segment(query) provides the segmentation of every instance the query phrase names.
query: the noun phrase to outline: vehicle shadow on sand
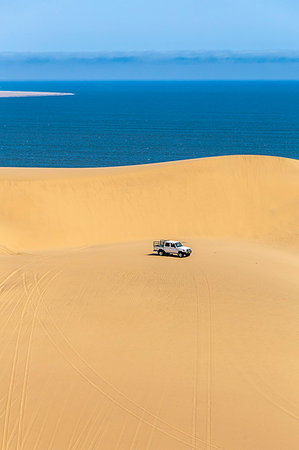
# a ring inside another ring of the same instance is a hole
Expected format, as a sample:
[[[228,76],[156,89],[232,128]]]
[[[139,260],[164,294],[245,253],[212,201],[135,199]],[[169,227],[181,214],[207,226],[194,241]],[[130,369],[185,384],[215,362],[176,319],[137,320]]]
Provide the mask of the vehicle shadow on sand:
[[[182,259],[184,258],[180,258],[176,255],[172,254],[165,254],[162,256],[161,256],[157,253],[154,252],[150,253],[146,253],[146,256],[154,256],[162,258],[162,257],[173,258]]]

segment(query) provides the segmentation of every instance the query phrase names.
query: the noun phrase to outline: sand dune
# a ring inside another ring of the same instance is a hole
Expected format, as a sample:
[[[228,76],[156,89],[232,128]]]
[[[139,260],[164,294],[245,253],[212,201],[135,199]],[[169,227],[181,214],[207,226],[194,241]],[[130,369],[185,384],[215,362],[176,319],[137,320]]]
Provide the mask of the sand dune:
[[[298,249],[299,161],[266,157],[237,156],[109,169],[0,169],[0,244],[0,330],[2,344],[0,348],[0,447],[4,449],[142,449],[151,450],[202,449],[246,450],[265,449],[297,449],[299,436],[298,342],[299,260]],[[185,240],[194,249],[191,258],[159,257],[151,254],[151,239],[163,236]]]
[[[150,165],[96,169],[0,169],[0,215],[1,219],[0,244],[16,250],[61,248],[110,243],[122,241],[149,240],[162,236],[185,237],[233,237],[250,238],[270,242],[284,242],[298,247],[299,239],[298,229],[299,217],[299,162],[295,160],[257,156],[230,156]]]
[[[51,92],[42,92],[24,91],[0,91],[0,98],[15,97],[27,97],[46,96],[53,96],[70,95],[74,95],[73,93],[69,93]]]

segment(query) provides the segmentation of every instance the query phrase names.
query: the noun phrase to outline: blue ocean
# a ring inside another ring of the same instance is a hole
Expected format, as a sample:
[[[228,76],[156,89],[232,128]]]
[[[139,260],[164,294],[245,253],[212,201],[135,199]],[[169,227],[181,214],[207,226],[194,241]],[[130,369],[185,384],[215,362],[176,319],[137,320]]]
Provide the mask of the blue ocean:
[[[89,167],[129,165],[232,154],[256,154],[280,156],[299,159],[299,82],[217,81],[158,82],[154,81],[130,82],[86,82],[0,82],[0,90],[52,91],[73,92],[75,96],[22,98],[0,98],[0,166],[37,167]]]

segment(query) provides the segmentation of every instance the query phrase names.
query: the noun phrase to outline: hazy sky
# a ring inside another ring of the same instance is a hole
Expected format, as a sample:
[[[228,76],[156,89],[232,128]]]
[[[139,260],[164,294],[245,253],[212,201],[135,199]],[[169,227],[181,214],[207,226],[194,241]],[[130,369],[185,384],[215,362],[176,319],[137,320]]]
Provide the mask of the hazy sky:
[[[154,50],[158,51],[179,50],[216,50],[221,49],[266,51],[264,50],[299,50],[299,0],[111,0],[0,0],[0,51],[133,51]]]

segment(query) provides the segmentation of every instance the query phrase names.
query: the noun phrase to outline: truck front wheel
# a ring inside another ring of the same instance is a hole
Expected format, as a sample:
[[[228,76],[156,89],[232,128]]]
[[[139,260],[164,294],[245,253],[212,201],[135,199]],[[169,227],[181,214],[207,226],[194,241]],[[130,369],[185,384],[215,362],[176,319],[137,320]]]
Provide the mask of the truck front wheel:
[[[164,251],[160,249],[158,252],[159,257],[160,256],[164,256]]]
[[[183,253],[181,252],[182,251],[178,252],[178,257],[181,258],[183,257]]]

